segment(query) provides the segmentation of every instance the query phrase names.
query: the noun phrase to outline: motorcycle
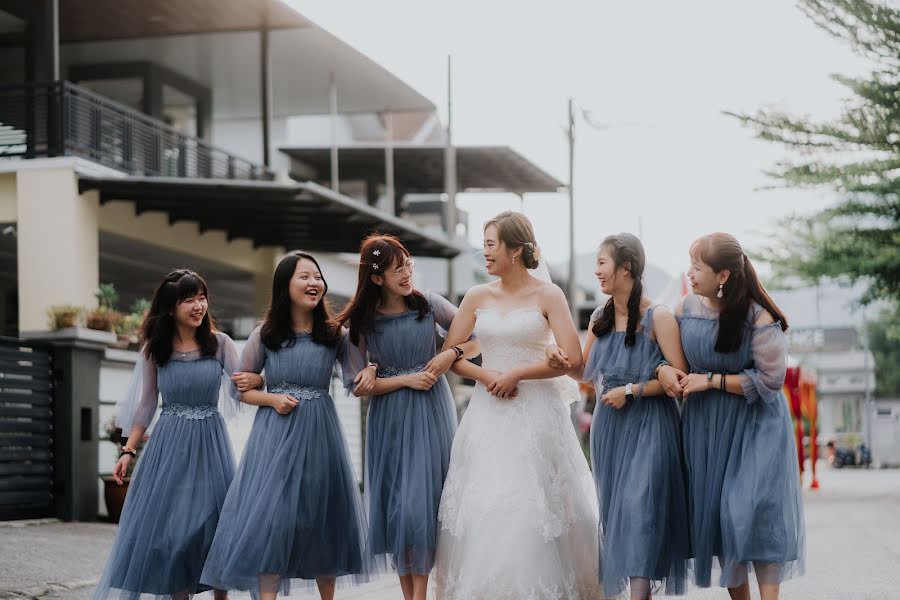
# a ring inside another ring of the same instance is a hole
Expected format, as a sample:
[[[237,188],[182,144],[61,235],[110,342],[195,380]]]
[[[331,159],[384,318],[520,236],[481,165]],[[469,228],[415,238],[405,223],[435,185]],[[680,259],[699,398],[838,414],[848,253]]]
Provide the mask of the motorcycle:
[[[865,443],[861,444],[855,449],[841,448],[836,445],[834,441],[829,441],[826,445],[828,456],[828,462],[835,468],[851,467],[870,468],[872,461],[871,451]]]

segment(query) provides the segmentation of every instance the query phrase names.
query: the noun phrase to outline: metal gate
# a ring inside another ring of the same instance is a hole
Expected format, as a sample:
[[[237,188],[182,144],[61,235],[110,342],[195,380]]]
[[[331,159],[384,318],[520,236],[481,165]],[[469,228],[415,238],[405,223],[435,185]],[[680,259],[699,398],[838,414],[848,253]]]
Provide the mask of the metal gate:
[[[0,520],[48,517],[55,515],[53,490],[54,442],[53,423],[54,401],[54,388],[52,354],[49,348],[8,338],[0,338]]]

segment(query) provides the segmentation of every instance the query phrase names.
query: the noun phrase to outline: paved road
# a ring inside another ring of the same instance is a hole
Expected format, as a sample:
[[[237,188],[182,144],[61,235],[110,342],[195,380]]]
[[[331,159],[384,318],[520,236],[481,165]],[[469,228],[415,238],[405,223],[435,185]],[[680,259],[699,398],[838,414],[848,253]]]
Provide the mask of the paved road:
[[[823,466],[820,477],[822,488],[816,492],[805,491],[808,546],[806,577],[786,583],[781,597],[794,600],[867,600],[900,599],[900,470],[868,471],[836,471]],[[114,525],[98,523],[62,523],[51,521],[0,524],[0,599],[45,598],[49,600],[88,600],[101,571],[115,531]],[[392,577],[362,587],[338,592],[338,598],[356,600],[400,600],[402,596]],[[727,597],[723,590],[694,590],[686,596],[687,600],[708,600]],[[234,600],[243,600],[248,595],[233,595]]]

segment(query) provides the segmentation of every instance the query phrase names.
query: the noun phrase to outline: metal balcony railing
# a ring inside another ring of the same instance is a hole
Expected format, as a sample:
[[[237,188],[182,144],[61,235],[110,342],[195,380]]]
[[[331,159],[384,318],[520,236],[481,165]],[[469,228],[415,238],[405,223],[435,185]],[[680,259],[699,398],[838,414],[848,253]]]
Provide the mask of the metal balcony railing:
[[[197,138],[183,134],[154,118],[66,81],[0,86],[0,157],[33,158],[63,156],[78,156],[132,175],[170,177],[259,180],[273,179],[272,173],[266,169],[211,145]]]

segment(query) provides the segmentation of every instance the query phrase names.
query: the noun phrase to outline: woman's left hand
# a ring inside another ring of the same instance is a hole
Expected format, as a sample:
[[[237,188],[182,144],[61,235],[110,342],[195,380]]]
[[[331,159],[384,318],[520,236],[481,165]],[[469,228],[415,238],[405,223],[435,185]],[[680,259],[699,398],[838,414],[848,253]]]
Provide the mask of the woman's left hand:
[[[355,386],[353,392],[354,395],[358,397],[368,395],[374,388],[377,377],[376,367],[369,365],[360,371],[354,379]]]
[[[487,388],[488,392],[497,397],[504,399],[515,397],[520,380],[513,372],[510,371],[502,373],[496,378],[491,383]]]
[[[249,372],[235,372],[230,378],[236,385],[239,392],[244,392],[262,387],[264,380],[260,374]]]
[[[456,352],[452,349],[448,349],[436,354],[426,365],[424,370],[431,373],[437,377],[445,374],[452,366],[456,361]]]
[[[620,386],[609,390],[601,396],[600,401],[616,409],[620,409],[625,405],[626,401],[625,388]]]
[[[705,374],[691,373],[682,378],[679,382],[682,388],[682,394],[684,399],[688,398],[690,394],[702,392],[710,389],[710,381]]]

